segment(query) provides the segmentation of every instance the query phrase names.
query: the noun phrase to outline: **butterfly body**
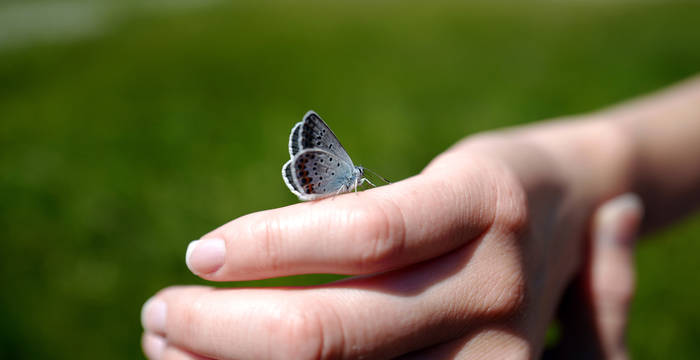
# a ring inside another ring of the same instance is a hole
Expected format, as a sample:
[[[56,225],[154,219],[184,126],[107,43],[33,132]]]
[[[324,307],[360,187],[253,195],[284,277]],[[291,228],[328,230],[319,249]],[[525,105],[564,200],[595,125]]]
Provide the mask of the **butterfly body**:
[[[289,151],[291,159],[282,166],[282,176],[289,189],[303,201],[317,199],[354,190],[366,181],[363,167],[354,165],[351,159],[337,138],[323,120],[314,111],[308,111],[302,120],[292,128],[289,141]]]

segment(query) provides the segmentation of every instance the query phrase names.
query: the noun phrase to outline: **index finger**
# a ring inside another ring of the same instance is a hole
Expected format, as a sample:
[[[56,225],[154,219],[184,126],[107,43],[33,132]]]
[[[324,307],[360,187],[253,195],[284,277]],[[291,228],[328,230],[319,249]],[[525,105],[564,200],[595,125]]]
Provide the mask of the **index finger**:
[[[512,179],[500,168],[483,161],[452,159],[454,166],[434,166],[431,170],[397,183],[363,192],[346,194],[324,199],[251,214],[231,221],[194,242],[188,247],[187,264],[193,272],[206,279],[220,281],[249,280],[308,273],[364,274],[389,270],[435,257],[460,246],[484,232],[494,220],[499,191],[512,187]]]

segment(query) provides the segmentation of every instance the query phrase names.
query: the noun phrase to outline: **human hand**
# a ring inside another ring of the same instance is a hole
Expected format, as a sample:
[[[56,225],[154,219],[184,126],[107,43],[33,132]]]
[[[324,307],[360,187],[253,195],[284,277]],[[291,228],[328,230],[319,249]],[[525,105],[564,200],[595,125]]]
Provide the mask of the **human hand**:
[[[208,234],[188,248],[188,266],[201,277],[215,281],[247,280],[306,273],[335,273],[363,275],[327,285],[301,288],[215,289],[204,287],[171,287],[160,292],[144,306],[144,350],[151,359],[384,358],[403,356],[407,358],[533,358],[542,353],[545,333],[565,290],[586,265],[586,237],[593,212],[611,190],[600,186],[571,180],[575,171],[561,165],[552,150],[510,135],[498,135],[481,139],[468,140],[438,157],[419,175],[385,187],[248,215],[233,221]],[[591,262],[592,278],[600,268],[600,263]],[[610,254],[609,249],[599,247],[593,255]],[[592,283],[595,294],[606,294]],[[592,323],[606,322],[594,317]]]

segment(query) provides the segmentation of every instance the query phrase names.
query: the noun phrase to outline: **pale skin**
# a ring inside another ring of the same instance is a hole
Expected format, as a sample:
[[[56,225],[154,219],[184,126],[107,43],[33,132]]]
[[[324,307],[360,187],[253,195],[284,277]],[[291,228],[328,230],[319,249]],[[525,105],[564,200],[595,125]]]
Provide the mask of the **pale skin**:
[[[531,359],[543,356],[546,329],[555,317],[561,320],[561,339],[559,346],[546,352],[546,357],[627,359],[624,337],[628,305],[634,291],[633,248],[644,205],[644,228],[663,225],[689,212],[700,204],[700,77],[656,94],[600,112],[468,137],[437,157],[419,174],[391,185],[251,214],[234,220],[210,232],[187,249],[187,265],[196,275],[211,281],[238,281],[308,273],[333,273],[359,275],[340,282],[306,288],[220,289],[198,286],[173,286],[160,291],[143,306],[143,352],[151,359],[416,359]]]

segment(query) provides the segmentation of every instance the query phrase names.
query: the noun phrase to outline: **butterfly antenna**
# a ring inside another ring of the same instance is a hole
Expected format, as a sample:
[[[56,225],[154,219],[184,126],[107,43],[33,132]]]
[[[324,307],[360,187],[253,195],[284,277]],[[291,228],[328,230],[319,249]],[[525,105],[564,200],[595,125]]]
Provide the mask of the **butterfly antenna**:
[[[378,177],[386,183],[389,184],[393,183],[392,182],[388,180],[371,169],[364,167],[362,168],[369,171],[373,174]],[[371,183],[371,182],[369,183],[373,185],[375,185]],[[376,185],[375,186],[376,188]]]

